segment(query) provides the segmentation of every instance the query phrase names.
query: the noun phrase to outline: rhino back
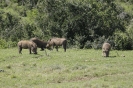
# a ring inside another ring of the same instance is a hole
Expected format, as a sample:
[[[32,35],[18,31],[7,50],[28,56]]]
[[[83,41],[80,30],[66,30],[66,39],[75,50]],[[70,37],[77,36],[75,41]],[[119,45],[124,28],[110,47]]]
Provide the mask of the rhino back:
[[[64,38],[55,38],[51,40],[53,42],[57,45],[62,45],[64,42],[65,41],[67,40]]]
[[[103,50],[110,50],[111,49],[111,45],[108,43],[104,43],[102,47]]]
[[[21,40],[23,41],[18,42],[18,46],[26,49],[29,48],[32,43],[32,42],[25,40]]]
[[[47,42],[45,42],[39,39],[35,38],[31,38],[30,40],[37,44],[38,47],[46,46],[47,44]]]

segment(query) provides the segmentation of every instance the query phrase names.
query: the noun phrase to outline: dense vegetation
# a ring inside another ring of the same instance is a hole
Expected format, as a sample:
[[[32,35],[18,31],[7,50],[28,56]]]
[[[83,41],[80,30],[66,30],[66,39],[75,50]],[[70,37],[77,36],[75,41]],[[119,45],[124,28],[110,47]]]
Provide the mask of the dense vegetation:
[[[130,7],[131,9],[133,4],[132,0],[1,0],[0,3],[0,48],[4,48],[16,46],[16,44],[19,40],[24,39],[29,39],[32,37],[37,37],[41,39],[46,40],[50,38],[51,37],[63,37],[67,38],[69,43],[69,48],[71,44],[73,48],[74,47],[81,48],[99,48],[104,41],[108,41],[109,42],[114,46],[116,46],[115,49],[133,49],[132,45],[133,43],[133,36],[132,34],[133,32],[132,9],[129,11]],[[131,6],[128,8],[126,7]]]

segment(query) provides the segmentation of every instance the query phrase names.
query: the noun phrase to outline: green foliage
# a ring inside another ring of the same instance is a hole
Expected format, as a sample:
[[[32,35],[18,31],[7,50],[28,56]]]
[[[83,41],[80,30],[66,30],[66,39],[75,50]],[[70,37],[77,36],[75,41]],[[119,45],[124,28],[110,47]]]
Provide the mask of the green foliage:
[[[7,48],[6,45],[6,41],[4,39],[0,39],[0,48]]]
[[[127,32],[130,38],[133,40],[133,19],[132,19],[128,27],[127,28]]]
[[[107,42],[111,44],[113,50],[115,47],[115,43],[113,39],[115,38],[111,36],[110,35],[107,39],[105,36],[100,37],[99,35],[97,38],[95,38],[94,42],[88,41],[85,43],[84,48],[86,49],[90,48],[97,49],[102,49],[102,46],[104,42]]]
[[[105,36],[101,37],[98,37],[97,40],[96,38],[92,44],[92,48],[97,49],[101,49],[104,42],[106,41]]]
[[[15,43],[17,42],[7,41],[4,39],[0,39],[0,49],[11,48],[12,47],[16,47],[17,44]]]
[[[133,0],[118,0],[120,1],[128,3],[133,3]]]
[[[70,3],[64,0],[63,1],[57,0],[58,1],[52,0],[48,0],[47,3],[47,8],[49,15],[50,13],[49,18],[51,20],[48,24],[50,28],[49,28],[52,34],[50,35],[53,36],[57,36],[61,37],[64,36],[73,41],[70,42],[76,42],[72,44],[76,44],[79,48],[83,48],[85,44],[88,40],[92,42],[95,41],[95,36],[105,36],[106,38],[112,35],[115,31],[116,30],[120,30],[125,31],[125,24],[126,26],[128,22],[130,17],[128,14],[124,14],[124,17],[122,16],[123,10],[118,7],[117,6],[113,1],[99,1],[98,3],[94,1],[89,2],[83,1],[74,1]],[[63,4],[60,4],[61,3]]]
[[[40,39],[47,40],[52,37],[64,37],[68,39],[70,44],[69,45],[79,48],[83,48],[88,46],[87,43],[89,41],[94,44],[95,44],[95,42],[98,38],[99,37],[105,36],[105,39],[107,39],[111,36],[113,36],[116,30],[122,31],[126,31],[126,28],[129,24],[129,22],[131,18],[131,13],[127,13],[121,6],[116,4],[115,1],[117,0],[64,0],[2,0],[0,4],[0,34],[1,32],[0,38],[4,39],[7,41],[11,40],[12,42],[16,42],[22,39],[29,39],[32,37],[39,37]],[[126,0],[129,1],[131,0]]]
[[[116,32],[115,35],[115,39],[114,40],[116,48],[120,50],[122,49],[123,50],[129,50],[133,49],[133,45],[132,47],[133,43],[133,42],[131,38],[128,34],[129,33],[124,32],[126,33]]]
[[[92,44],[91,41],[87,41],[84,46],[85,49],[91,49],[92,48]]]

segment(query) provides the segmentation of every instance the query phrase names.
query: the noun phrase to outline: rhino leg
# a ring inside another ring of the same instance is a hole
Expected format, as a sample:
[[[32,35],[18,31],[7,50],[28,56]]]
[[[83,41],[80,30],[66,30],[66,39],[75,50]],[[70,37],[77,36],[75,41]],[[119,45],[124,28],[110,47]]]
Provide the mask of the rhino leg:
[[[22,51],[22,47],[19,47],[19,54],[23,54],[20,52]]]
[[[29,48],[29,54],[31,54],[31,48]]]
[[[52,45],[52,50],[53,50],[55,45]]]
[[[43,49],[45,48],[41,47],[41,51],[45,50]]]
[[[58,46],[55,47],[58,52]]]
[[[66,52],[66,44],[63,44],[64,52]]]
[[[106,52],[106,57],[109,57],[109,51]]]
[[[102,56],[105,57],[109,57],[109,51],[103,51]]]

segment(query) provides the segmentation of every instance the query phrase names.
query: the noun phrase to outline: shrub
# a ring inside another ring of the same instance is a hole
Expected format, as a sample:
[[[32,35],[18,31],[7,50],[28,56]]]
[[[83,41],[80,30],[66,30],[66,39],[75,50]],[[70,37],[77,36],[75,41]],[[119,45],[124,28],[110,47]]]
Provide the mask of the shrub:
[[[113,49],[115,45],[114,42],[114,37],[111,36],[107,38],[104,37],[106,36],[100,36],[96,38],[95,38],[93,42],[89,41],[89,40],[85,43],[84,48],[87,49],[91,48],[96,49],[101,49],[104,42],[107,42],[111,44],[111,45]]]
[[[114,40],[116,48],[116,49],[121,50],[131,50],[133,48],[132,44],[133,44],[132,40],[128,34],[127,32],[123,33],[119,32],[116,32],[115,35]]]
[[[4,39],[0,39],[0,48],[6,48],[6,41]]]
[[[99,35],[98,39],[97,37],[92,44],[92,48],[97,49],[101,49],[102,47],[102,45],[106,40],[105,36],[100,37]]]
[[[85,49],[89,49],[92,48],[92,42],[91,41],[87,41],[84,46]]]
[[[0,48],[5,49],[3,48],[8,48],[15,47],[17,44],[17,42],[7,41],[4,39],[0,39]]]

